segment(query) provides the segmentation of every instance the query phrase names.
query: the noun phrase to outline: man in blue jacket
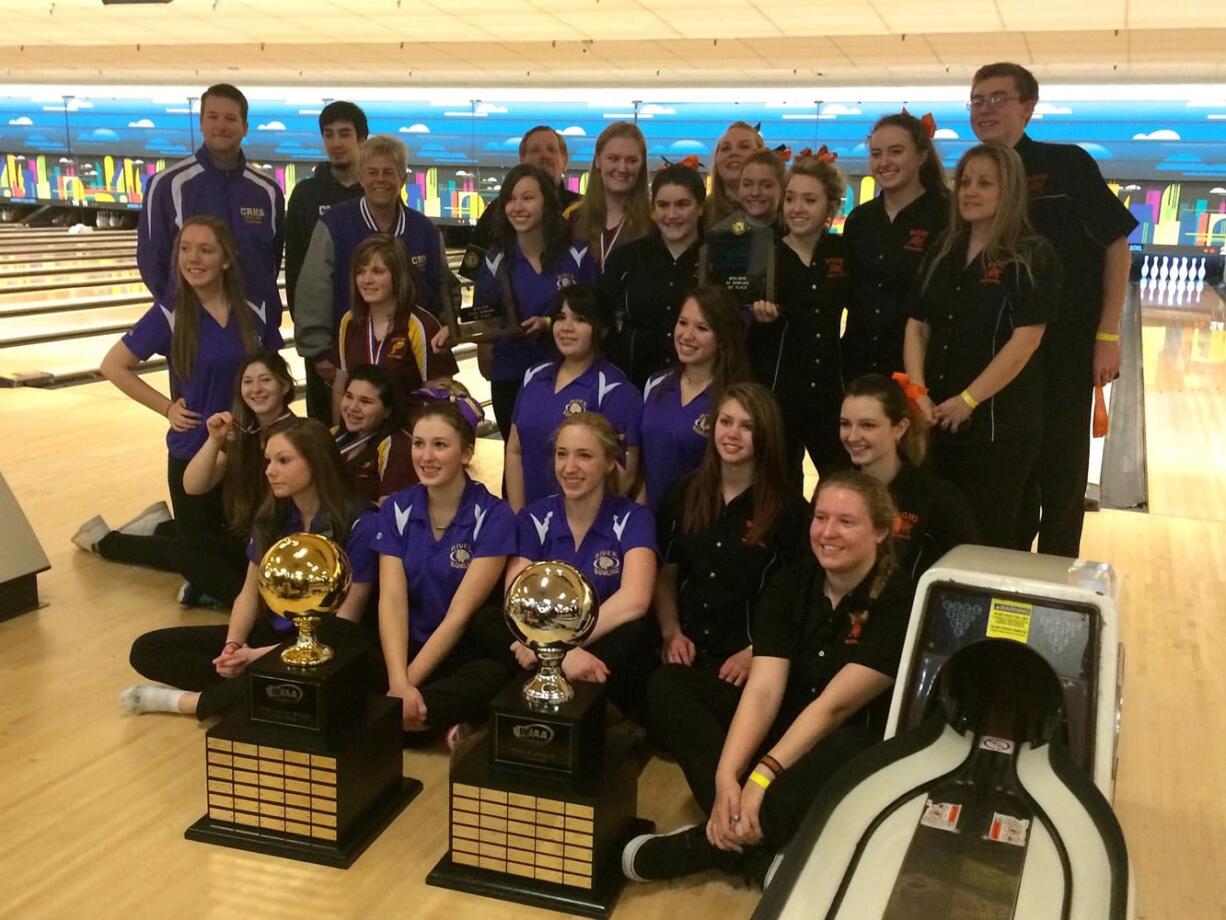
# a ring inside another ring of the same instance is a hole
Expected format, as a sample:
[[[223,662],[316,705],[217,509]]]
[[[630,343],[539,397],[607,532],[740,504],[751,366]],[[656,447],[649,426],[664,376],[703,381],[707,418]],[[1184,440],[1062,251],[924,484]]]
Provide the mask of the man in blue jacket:
[[[225,221],[235,235],[247,299],[265,310],[270,331],[279,329],[283,303],[277,285],[283,249],[284,196],[277,183],[248,164],[240,147],[248,129],[248,102],[240,90],[226,83],[209,87],[201,97],[200,126],[204,143],[193,156],[180,160],[154,175],[147,185],[139,224],[137,255],[141,277],[158,302],[173,303],[175,279],[173,248],[177,234],[185,219],[202,214],[211,214]]]

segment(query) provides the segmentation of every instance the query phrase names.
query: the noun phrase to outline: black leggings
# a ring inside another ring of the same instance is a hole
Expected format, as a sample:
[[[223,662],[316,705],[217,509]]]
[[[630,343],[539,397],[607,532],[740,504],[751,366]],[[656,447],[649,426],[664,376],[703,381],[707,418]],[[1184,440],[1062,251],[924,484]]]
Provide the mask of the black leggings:
[[[226,641],[228,626],[173,627],[153,631],[137,637],[130,651],[130,664],[143,677],[181,689],[200,692],[195,716],[201,720],[233,710],[243,703],[247,692],[247,681],[241,676],[227,679],[218,674],[212,662],[220,653]],[[322,620],[317,631],[320,641],[331,646],[355,644],[361,647],[366,657],[364,666],[370,680],[371,692],[386,692],[386,683],[379,689],[377,662],[381,657],[376,638],[365,628],[338,617],[327,617]],[[253,648],[282,644],[293,637],[293,633],[278,633],[268,624],[265,614],[256,622],[246,642]]]
[[[167,479],[174,517],[174,527],[160,526],[155,534],[147,536],[130,535],[112,531],[98,543],[98,551],[103,558],[117,562],[143,565],[164,571],[179,571],[171,552],[173,537],[204,534],[226,534],[221,485],[202,495],[189,495],[183,488],[183,476],[189,461],[168,455]]]
[[[996,547],[1029,550],[1029,541],[1023,545],[1018,535],[1018,521],[1024,493],[1038,457],[1040,445],[1038,435],[987,443],[966,443],[943,437],[934,437],[932,451],[933,472],[957,486],[965,496],[979,525],[983,544]]]
[[[505,443],[509,438],[515,402],[522,383],[521,379],[513,380],[497,380],[491,381],[491,400],[496,424]]]
[[[706,814],[710,814],[715,800],[715,776],[722,750],[742,692],[710,671],[668,663],[656,670],[647,684],[648,718],[653,737],[661,740],[680,764],[695,799]],[[821,740],[774,781],[765,792],[759,820],[768,850],[782,848],[791,838],[826,782],[839,768],[879,739],[871,732],[857,726],[843,726]],[[765,753],[791,724],[778,719],[770,729],[759,753]]]
[[[229,606],[233,604],[244,584],[249,563],[245,541],[227,533],[199,533],[176,536],[169,547],[169,555],[174,568],[199,591]]]

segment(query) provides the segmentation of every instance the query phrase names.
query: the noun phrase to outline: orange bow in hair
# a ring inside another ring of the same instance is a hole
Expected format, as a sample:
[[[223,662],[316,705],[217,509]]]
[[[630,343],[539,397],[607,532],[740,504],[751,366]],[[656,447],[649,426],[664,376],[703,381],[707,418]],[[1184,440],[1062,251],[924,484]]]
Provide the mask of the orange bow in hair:
[[[667,159],[666,157],[662,157],[662,163],[660,170],[672,165],[676,165],[697,171],[703,167],[696,154],[690,154],[675,164]]]
[[[918,119],[921,124],[925,128],[927,135],[930,139],[934,138],[937,128],[937,124],[933,115],[930,111]],[[906,115],[910,115],[905,106],[902,109],[902,114]]]
[[[797,155],[797,159],[811,158],[813,155],[812,149],[808,147],[804,147]]]
[[[828,162],[833,163],[837,161],[839,155],[835,152],[831,152],[827,147],[824,143],[818,150],[814,156],[821,162]]]
[[[891,377],[901,388],[908,401],[913,404],[916,404],[919,398],[928,394],[927,386],[911,383],[907,374],[902,372],[894,372]]]
[[[789,146],[785,144],[781,144],[773,149],[774,153],[779,156],[783,163],[789,162],[792,156],[792,152]]]

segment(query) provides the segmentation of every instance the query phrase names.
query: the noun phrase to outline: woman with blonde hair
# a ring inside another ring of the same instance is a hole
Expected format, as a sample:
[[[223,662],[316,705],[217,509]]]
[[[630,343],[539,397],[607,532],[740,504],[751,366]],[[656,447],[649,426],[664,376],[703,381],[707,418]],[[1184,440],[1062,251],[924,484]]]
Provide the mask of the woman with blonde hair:
[[[1012,148],[982,144],[967,151],[957,165],[950,227],[921,270],[919,290],[906,327],[904,356],[909,381],[928,390],[916,400],[927,421],[934,425],[933,471],[960,488],[970,502],[987,545],[1019,548],[1016,524],[1025,486],[1038,455],[1043,423],[1043,372],[1034,356],[1058,303],[1061,280],[1060,265],[1050,245],[1033,231],[1027,219],[1028,194],[1023,164]]]
[[[765,144],[757,128],[742,120],[731,123],[718,141],[714,155],[714,172],[710,197],[706,201],[706,225],[710,226],[723,220],[740,208],[739,191],[741,172],[748,157],[756,151],[764,148]]]
[[[616,247],[643,237],[651,228],[646,162],[647,155],[645,138],[638,127],[628,122],[618,121],[605,128],[597,138],[594,158],[584,199],[566,211],[576,237],[587,242],[596,256],[601,269]]]

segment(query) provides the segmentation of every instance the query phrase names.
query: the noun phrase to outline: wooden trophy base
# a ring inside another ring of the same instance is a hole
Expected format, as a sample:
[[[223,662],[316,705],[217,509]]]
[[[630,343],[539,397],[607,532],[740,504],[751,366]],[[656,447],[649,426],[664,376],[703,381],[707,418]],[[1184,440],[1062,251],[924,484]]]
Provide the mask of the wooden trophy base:
[[[346,869],[422,789],[421,781],[402,776],[401,706],[399,700],[372,696],[354,725],[328,734],[307,729],[255,721],[245,712],[235,712],[207,732],[206,753],[208,812],[184,832],[187,839]]]

